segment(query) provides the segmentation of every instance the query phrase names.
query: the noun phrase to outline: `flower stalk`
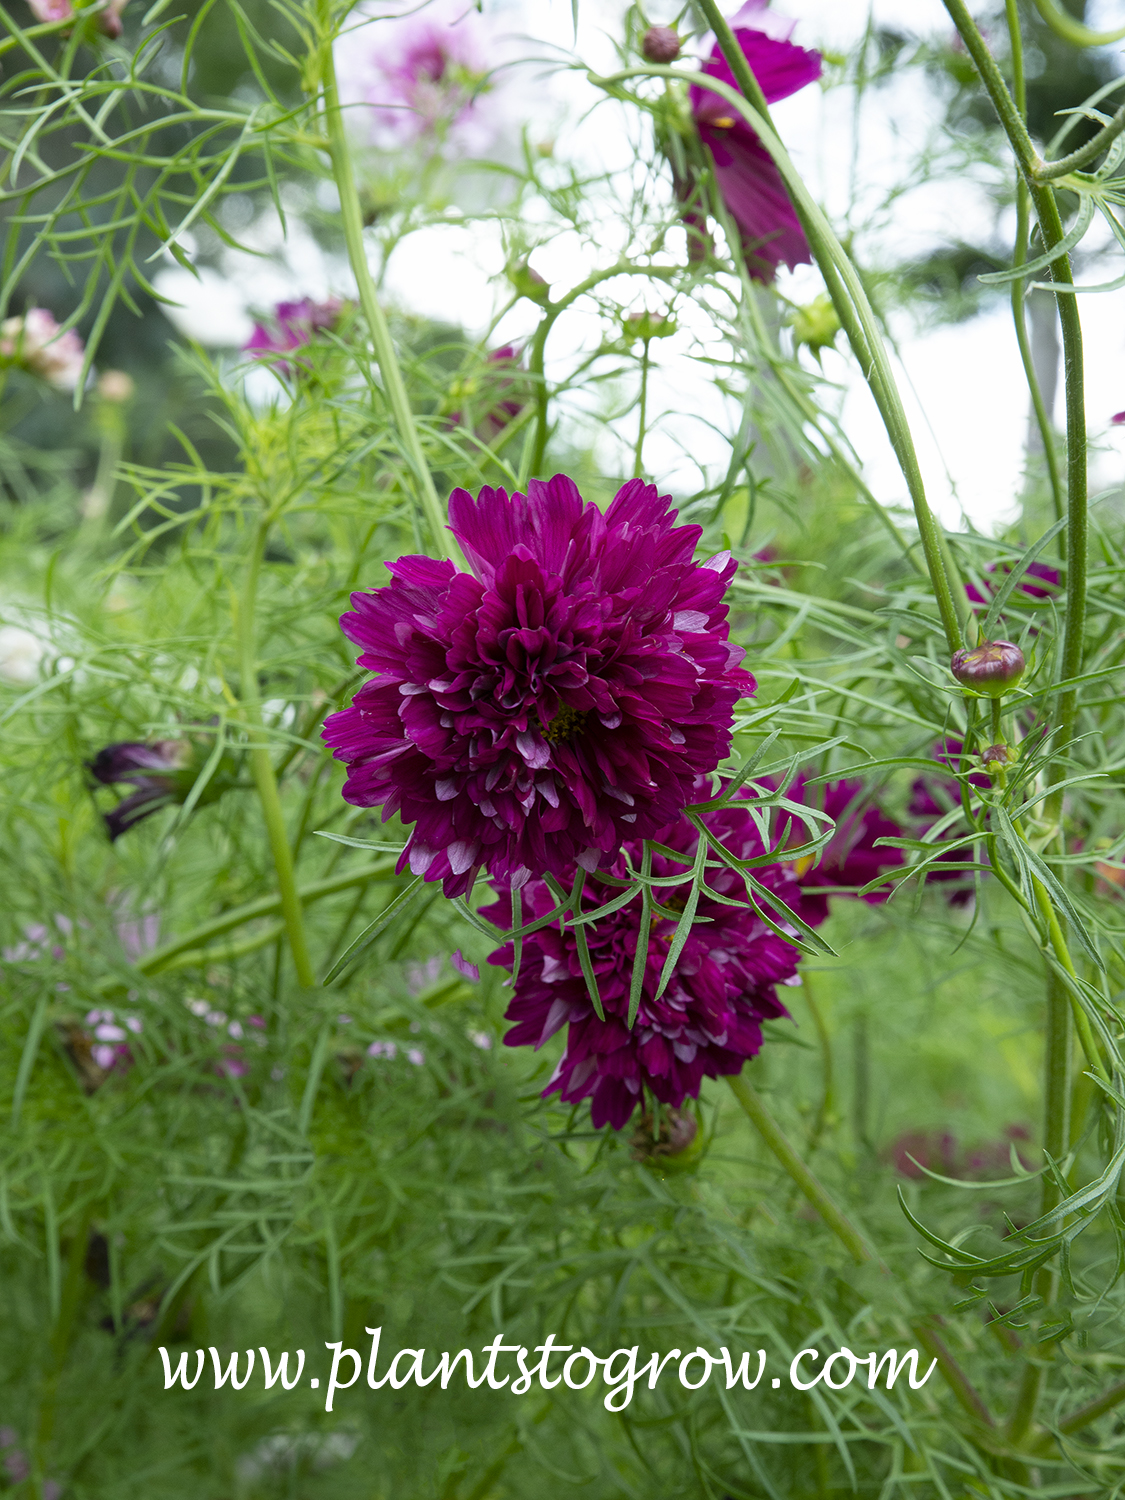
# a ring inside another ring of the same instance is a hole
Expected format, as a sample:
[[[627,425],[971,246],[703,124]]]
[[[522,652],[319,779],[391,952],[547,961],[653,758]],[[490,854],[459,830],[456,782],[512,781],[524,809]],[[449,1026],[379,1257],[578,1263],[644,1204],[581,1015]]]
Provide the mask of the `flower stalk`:
[[[270,749],[265,737],[258,686],[255,617],[258,580],[273,514],[267,511],[257,522],[237,614],[240,666],[240,689],[244,717],[251,741],[249,759],[260,802],[277,877],[282,916],[299,983],[304,987],[314,987],[316,980],[307,945],[302,908]]]
[[[363,239],[363,218],[339,98],[331,41],[321,47],[321,92],[333,175],[339,196],[342,224],[349,260],[358,290],[359,301],[370,332],[386,396],[408,466],[416,488],[437,555],[457,561],[457,553],[446,527],[446,518],[427,463],[390,331],[368,264]]]

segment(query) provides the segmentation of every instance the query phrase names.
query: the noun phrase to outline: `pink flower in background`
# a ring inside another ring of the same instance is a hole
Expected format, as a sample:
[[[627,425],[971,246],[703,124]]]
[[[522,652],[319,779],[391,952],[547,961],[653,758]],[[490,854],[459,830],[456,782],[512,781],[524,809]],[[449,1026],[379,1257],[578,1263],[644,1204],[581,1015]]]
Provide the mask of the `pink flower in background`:
[[[747,269],[753,279],[771,282],[780,263],[789,267],[812,262],[809,248],[792,203],[776,166],[757,136],[727,100],[694,84],[690,92],[692,112],[702,138],[712,152],[718,189],[743,238]],[[732,30],[769,104],[789,96],[821,76],[821,56],[789,41],[795,24],[766,9],[766,0],[750,0],[731,20]],[[701,70],[737,89],[735,79],[717,43]]]
[[[477,11],[473,0],[435,0],[426,6],[402,5],[408,14],[387,17],[383,7],[379,18],[345,32],[337,46],[337,68],[342,98],[353,130],[379,149],[392,152],[420,144],[427,152],[462,158],[484,157],[511,131],[518,137],[520,124],[509,115],[505,75],[493,73],[500,59],[495,28]]]
[[[1021,593],[1032,599],[1044,599],[1054,596],[1060,585],[1061,577],[1059,569],[1035,560],[1028,565],[1016,589],[1017,595]],[[972,583],[966,584],[965,591],[971,602],[981,605],[990,605],[993,591],[991,578],[999,572],[1001,582],[1011,571],[1011,564],[992,562],[985,569],[986,576],[983,580],[984,594]]]
[[[48,23],[64,21],[80,17],[86,6],[75,7],[71,0],[28,0],[29,8],[38,21]],[[97,28],[111,38],[120,37],[122,30],[121,16],[129,0],[109,0],[108,4],[96,14]]]
[[[525,937],[520,971],[506,1019],[516,1023],[503,1039],[506,1046],[541,1046],[564,1026],[568,1027],[565,1052],[543,1094],[559,1093],[566,1104],[591,1098],[591,1123],[623,1128],[647,1088],[663,1103],[678,1108],[687,1096],[698,1097],[702,1078],[738,1073],[762,1046],[761,1021],[787,1016],[775,987],[797,983],[798,950],[772,932],[745,901],[745,887],[734,870],[708,870],[707,886],[731,904],[701,896],[696,916],[707,920],[692,928],[666,991],[655,998],[677,918],[654,916],[640,1006],[632,1030],[627,1025],[632,967],[639,937],[640,897],[586,929],[605,1019],[599,1020],[587,992],[573,930],[551,925]],[[765,852],[744,801],[702,815],[725,849],[740,859]],[[682,910],[690,891],[690,869],[658,853],[652,863],[653,876],[685,875],[684,885],[659,887],[659,901],[674,912]],[[756,877],[792,909],[800,906],[801,890],[786,866],[759,867]],[[549,912],[557,902],[545,884],[533,881],[524,889],[522,915],[525,922]],[[686,818],[655,834],[659,842],[690,855],[696,850],[699,836]],[[511,891],[502,890],[498,901],[481,912],[503,928],[511,927]],[[589,909],[608,901],[619,891],[594,879],[586,884]],[[509,943],[488,957],[491,964],[511,969],[514,945]],[[624,846],[636,868],[642,857],[640,841]],[[621,854],[608,869],[617,878],[628,874]],[[706,800],[711,788],[702,781],[692,795]]]
[[[676,525],[669,498],[638,479],[624,485],[604,514],[561,474],[547,483],[531,480],[527,496],[484,487],[477,498],[457,489],[450,499],[451,526],[474,572],[458,572],[452,563],[414,555],[389,564],[391,586],[351,596],[353,611],[340,620],[346,635],[363,649],[357,662],[377,674],[359,689],[350,707],[327,718],[323,736],[349,768],[344,798],[415,825],[399,866],[443,883],[448,897],[466,893],[485,865],[496,878],[518,882],[549,872],[570,882],[576,860],[591,872],[627,840],[647,836],[675,821],[692,797],[696,776],[711,772],[729,752],[734,703],[756,686],[739,664],[744,651],[730,642],[723,596],[737,566],[725,552],[698,566],[692,559],[701,528]]]
[[[60,390],[75,391],[80,380],[85,357],[85,347],[80,337],[72,329],[60,334],[60,326],[50,312],[42,308],[33,307],[22,317],[11,317],[0,323],[0,357],[40,377]]]
[[[523,412],[530,398],[530,393],[520,379],[524,374],[519,365],[521,351],[514,345],[509,344],[490,352],[486,362],[484,390],[480,392],[474,389],[474,431],[483,442],[491,443]],[[450,414],[449,420],[452,425],[461,426],[466,420],[466,414],[460,409]],[[460,390],[454,388],[461,397],[471,394],[464,386]],[[523,386],[522,397],[517,399]]]
[[[276,305],[271,323],[257,322],[250,338],[243,347],[243,351],[257,358],[285,355],[308,344],[318,332],[334,329],[346,305],[341,299],[331,298],[318,302],[306,297],[296,301],[281,302]],[[285,373],[289,368],[287,362],[279,361],[279,368]]]

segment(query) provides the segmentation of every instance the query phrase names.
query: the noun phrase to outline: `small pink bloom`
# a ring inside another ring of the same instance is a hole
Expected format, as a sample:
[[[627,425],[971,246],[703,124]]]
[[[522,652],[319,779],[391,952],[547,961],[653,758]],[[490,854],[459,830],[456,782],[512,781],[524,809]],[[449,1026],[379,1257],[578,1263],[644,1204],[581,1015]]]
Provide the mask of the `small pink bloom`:
[[[0,326],[0,357],[14,363],[45,380],[58,389],[74,391],[79,383],[85,358],[85,349],[82,341],[73,329],[61,334],[60,326],[50,312],[42,308],[32,307],[24,316],[8,318]]]
[[[425,1054],[421,1049],[415,1048],[410,1048],[406,1050],[405,1056],[410,1063],[416,1066],[420,1066],[424,1064],[425,1060]]]

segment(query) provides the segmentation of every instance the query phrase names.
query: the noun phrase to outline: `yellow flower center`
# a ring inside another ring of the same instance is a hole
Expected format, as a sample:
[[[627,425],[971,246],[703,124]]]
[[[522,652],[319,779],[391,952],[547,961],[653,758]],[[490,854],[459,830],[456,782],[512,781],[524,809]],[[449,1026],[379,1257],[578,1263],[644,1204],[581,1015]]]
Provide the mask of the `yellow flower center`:
[[[572,740],[582,731],[588,712],[576,710],[564,704],[546,726],[540,722],[544,738],[551,744]]]

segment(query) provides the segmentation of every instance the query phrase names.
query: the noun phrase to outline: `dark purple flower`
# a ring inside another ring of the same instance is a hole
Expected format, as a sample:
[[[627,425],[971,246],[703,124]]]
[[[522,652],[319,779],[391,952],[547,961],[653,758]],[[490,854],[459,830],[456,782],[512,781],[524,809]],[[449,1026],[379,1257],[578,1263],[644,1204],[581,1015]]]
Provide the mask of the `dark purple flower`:
[[[950,1132],[931,1129],[906,1131],[897,1138],[884,1154],[899,1173],[908,1178],[917,1180],[925,1176],[924,1169],[946,1176],[956,1176],[957,1159],[955,1138]]]
[[[1058,569],[1042,562],[1034,561],[1028,565],[1016,591],[1034,599],[1050,598],[1060,584],[1060,573]],[[994,562],[986,566],[985,573],[990,577],[983,579],[985,594],[972,583],[965,585],[966,596],[975,604],[984,605],[991,603],[992,587],[988,579],[998,571],[1005,576],[1011,572],[1011,564]],[[1045,588],[1029,581],[1033,578],[1041,580]]]
[[[112,841],[161,808],[173,804],[184,804],[203,766],[191,743],[177,740],[161,740],[152,743],[120,742],[104,747],[85,765],[97,781],[105,785],[129,784],[137,788],[104,817]],[[225,755],[220,765],[211,777],[198,800],[199,807],[211,804],[236,782],[236,772],[231,758]]]
[[[134,825],[166,805],[183,801],[190,789],[191,781],[184,785],[184,771],[190,761],[190,749],[183,741],[163,740],[152,743],[124,742],[109,745],[99,751],[87,767],[96,780],[105,785],[127,783],[137,788],[104,817],[111,840],[115,840]]]
[[[845,887],[855,891],[904,862],[903,850],[892,847],[875,847],[878,839],[904,837],[904,829],[868,797],[863,782],[855,778],[811,785],[807,774],[800,774],[785,792],[786,799],[823,811],[837,823],[832,838],[818,855],[801,857],[793,867],[803,895],[798,912],[811,925],[819,925],[829,914],[828,895],[818,894],[819,889]],[[791,847],[810,841],[810,831],[796,816],[782,812],[779,848]],[[887,900],[893,888],[889,882],[886,887],[865,894],[862,898],[873,905]]]
[[[708,773],[729,753],[733,705],[756,686],[739,664],[744,652],[729,642],[724,594],[736,567],[726,552],[699,566],[692,561],[701,528],[674,525],[676,514],[655,487],[633,479],[621,489],[604,515],[561,474],[548,482],[530,481],[529,496],[484,488],[477,499],[459,489],[450,498],[451,526],[474,572],[416,555],[387,564],[394,581],[386,588],[354,595],[341,627],[363,651],[358,663],[378,674],[359,689],[351,706],[327,719],[323,736],[349,768],[344,798],[415,825],[399,867],[443,883],[449,897],[468,892],[483,865],[498,879],[520,882],[547,872],[567,879],[576,861],[591,872],[626,839],[643,838],[672,823],[691,799],[696,776]]]
[[[590,1098],[592,1124],[623,1128],[647,1088],[664,1104],[678,1108],[687,1096],[698,1097],[702,1078],[738,1073],[762,1046],[761,1021],[787,1016],[774,987],[796,983],[798,950],[773,933],[745,901],[745,888],[736,873],[725,867],[707,871],[707,885],[720,895],[744,903],[730,906],[702,896],[696,920],[664,995],[654,999],[677,919],[654,917],[640,1005],[632,1031],[627,1026],[631,973],[639,935],[640,896],[586,930],[605,1020],[599,1020],[586,989],[573,931],[552,925],[525,937],[519,975],[506,1018],[515,1023],[504,1039],[506,1046],[541,1046],[564,1025],[568,1027],[565,1052],[543,1094],[559,1093],[566,1104]],[[765,852],[744,801],[703,815],[708,826],[734,856],[745,859]],[[756,877],[788,905],[799,903],[800,889],[785,866],[759,867]],[[534,880],[523,889],[522,918],[526,922],[551,910],[556,903],[546,884]],[[696,829],[683,818],[657,835],[660,842],[691,855],[697,847]],[[481,913],[504,928],[511,927],[511,892],[503,890],[498,901]],[[681,911],[690,892],[690,877],[683,885],[659,888],[661,905]],[[592,879],[584,887],[589,910],[611,899],[619,890]],[[689,873],[683,865],[657,853],[651,864],[655,877]],[[511,968],[514,946],[509,943],[489,956],[489,963]],[[609,871],[622,878],[626,873],[625,858],[619,854]],[[636,866],[641,860],[641,842],[625,845]]]
[[[1125,410],[1114,414],[1110,420],[1112,425],[1125,425]]]
[[[725,99],[694,84],[690,91],[692,113],[704,143],[711,149],[719,191],[743,238],[748,273],[756,280],[771,282],[780,263],[789,267],[812,262],[808,244],[778,169],[758,137]],[[821,76],[821,56],[788,40],[796,24],[765,10],[766,0],[751,0],[730,20],[734,34],[769,104],[789,96]],[[717,43],[701,71],[738,89],[734,77]]]
[[[273,326],[260,322],[256,323],[251,337],[243,347],[243,351],[257,358],[268,358],[289,353],[308,344],[316,333],[334,328],[340,317],[345,305],[340,299],[332,298],[319,302],[305,298],[295,301],[278,303],[275,308]],[[278,365],[283,371],[288,372],[288,364],[283,361]]]

